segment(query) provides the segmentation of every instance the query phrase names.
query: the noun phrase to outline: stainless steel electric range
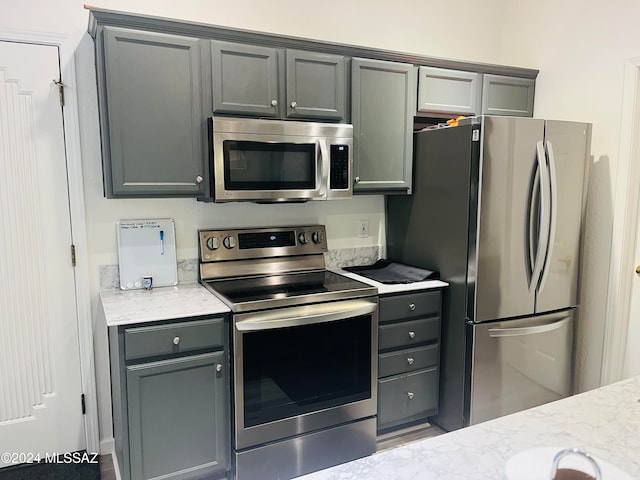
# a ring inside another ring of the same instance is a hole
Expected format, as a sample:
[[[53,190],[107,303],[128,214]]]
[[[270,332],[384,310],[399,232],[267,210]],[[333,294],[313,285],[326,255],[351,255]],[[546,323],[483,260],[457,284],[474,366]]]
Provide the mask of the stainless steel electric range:
[[[231,230],[204,230],[199,232],[200,282],[232,309],[231,343],[234,468],[237,480],[272,479],[287,479],[371,454],[376,448],[378,302],[376,288],[327,270],[323,254],[327,251],[326,231],[323,225]]]

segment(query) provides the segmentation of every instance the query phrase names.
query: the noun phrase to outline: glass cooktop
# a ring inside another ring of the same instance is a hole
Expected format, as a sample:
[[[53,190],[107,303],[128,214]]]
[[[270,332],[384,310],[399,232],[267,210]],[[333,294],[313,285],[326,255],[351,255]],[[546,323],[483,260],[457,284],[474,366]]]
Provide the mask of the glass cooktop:
[[[204,285],[228,305],[234,312],[293,305],[340,299],[354,298],[377,294],[377,288],[333,272],[325,270],[321,271],[281,274],[256,277],[247,277],[206,281]]]

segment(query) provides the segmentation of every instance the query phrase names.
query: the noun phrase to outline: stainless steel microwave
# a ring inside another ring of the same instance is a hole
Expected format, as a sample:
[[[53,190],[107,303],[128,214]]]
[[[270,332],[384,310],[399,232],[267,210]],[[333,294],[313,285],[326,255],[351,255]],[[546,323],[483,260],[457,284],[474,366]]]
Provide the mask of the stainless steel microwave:
[[[339,124],[219,117],[213,116],[209,123],[214,175],[213,190],[215,202],[245,201],[264,202],[291,202],[348,198],[352,196],[352,175],[353,126],[348,124]]]

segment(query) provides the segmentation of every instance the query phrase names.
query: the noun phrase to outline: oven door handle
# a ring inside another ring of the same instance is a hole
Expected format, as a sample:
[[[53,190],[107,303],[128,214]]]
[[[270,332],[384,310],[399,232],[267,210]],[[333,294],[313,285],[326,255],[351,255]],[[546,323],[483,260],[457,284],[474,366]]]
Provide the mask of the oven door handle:
[[[336,302],[324,303],[292,307],[234,315],[235,329],[242,332],[248,332],[292,327],[336,321],[370,314],[376,311],[378,306],[376,300],[359,299]]]

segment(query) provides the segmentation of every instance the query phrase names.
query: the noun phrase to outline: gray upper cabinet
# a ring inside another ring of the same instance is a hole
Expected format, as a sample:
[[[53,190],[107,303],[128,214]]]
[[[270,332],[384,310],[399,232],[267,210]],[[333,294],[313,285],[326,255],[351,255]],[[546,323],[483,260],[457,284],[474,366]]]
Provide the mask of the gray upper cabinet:
[[[483,81],[482,106],[482,114],[533,117],[533,111],[535,80],[531,79],[488,74],[483,74]]]
[[[294,50],[286,50],[286,79],[287,117],[317,118],[341,121],[347,119],[346,95],[347,73],[345,57],[341,56]]]
[[[482,92],[482,75],[477,73],[421,66],[419,70],[418,91],[418,111],[427,113],[472,115],[479,114]]]
[[[354,131],[354,192],[405,193],[411,193],[412,181],[413,120],[416,111],[416,67],[410,64],[357,58],[352,60],[352,119]]]
[[[297,50],[289,50],[227,42],[211,41],[212,48],[213,112],[274,117],[321,119],[340,121],[346,119],[346,60],[344,56],[317,53]]]
[[[96,46],[105,189],[107,197],[203,196],[209,189],[207,156],[204,143],[206,122],[202,109],[201,88],[201,59],[198,38],[132,30],[116,27],[104,27],[102,36]]]
[[[425,57],[417,55],[202,24],[91,8],[88,31],[95,40],[96,64],[105,192],[108,198],[191,197],[211,200],[212,174],[210,170],[207,119],[213,114],[348,123],[354,125],[354,192],[361,194],[411,194],[414,115],[419,117],[417,125],[427,126],[451,116],[484,114],[532,116],[536,70]]]
[[[231,113],[272,117],[280,116],[279,96],[278,50],[273,48],[217,41],[211,41],[212,69],[213,111],[221,113]]]

